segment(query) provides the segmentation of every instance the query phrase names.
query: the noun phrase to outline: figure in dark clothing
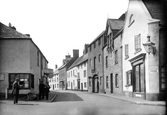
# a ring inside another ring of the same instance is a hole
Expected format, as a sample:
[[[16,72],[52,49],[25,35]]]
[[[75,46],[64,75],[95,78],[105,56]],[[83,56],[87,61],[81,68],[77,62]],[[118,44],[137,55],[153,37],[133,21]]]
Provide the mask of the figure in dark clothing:
[[[19,80],[20,79],[16,78],[13,84],[12,89],[12,93],[14,96],[14,104],[18,103],[19,89],[20,89],[19,84]]]
[[[45,92],[46,100],[48,100],[48,98],[50,90],[49,91],[50,87],[48,81],[45,86]]]
[[[45,86],[42,81],[40,81],[39,88],[39,99],[42,99],[40,98],[44,99],[44,88]]]

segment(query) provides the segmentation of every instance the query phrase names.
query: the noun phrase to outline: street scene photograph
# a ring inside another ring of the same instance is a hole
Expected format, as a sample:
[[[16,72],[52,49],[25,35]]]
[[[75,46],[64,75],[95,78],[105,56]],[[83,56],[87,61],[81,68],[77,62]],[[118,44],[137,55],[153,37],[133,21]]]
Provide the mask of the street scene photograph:
[[[0,10],[0,115],[167,115],[167,109],[166,103],[167,99],[166,84],[167,76],[166,78],[167,63],[166,59],[167,29],[167,11],[166,13],[167,4],[166,0],[60,0],[0,0],[1,5]]]

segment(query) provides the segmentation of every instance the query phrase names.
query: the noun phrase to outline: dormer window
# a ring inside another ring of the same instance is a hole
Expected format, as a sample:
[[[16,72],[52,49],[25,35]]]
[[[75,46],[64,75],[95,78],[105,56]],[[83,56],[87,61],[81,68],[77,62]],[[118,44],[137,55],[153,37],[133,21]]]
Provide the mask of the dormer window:
[[[127,27],[129,27],[133,24],[135,20],[134,21],[134,16],[135,15],[131,14],[129,20],[129,26]]]

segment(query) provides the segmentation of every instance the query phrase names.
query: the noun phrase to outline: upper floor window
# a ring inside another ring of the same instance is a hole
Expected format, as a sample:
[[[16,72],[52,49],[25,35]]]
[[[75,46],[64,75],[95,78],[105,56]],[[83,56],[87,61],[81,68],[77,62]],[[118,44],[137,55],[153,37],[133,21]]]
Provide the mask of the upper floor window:
[[[37,65],[39,68],[39,51],[37,51]]]
[[[118,50],[116,50],[115,53],[115,64],[119,63],[118,62]]]
[[[106,69],[108,66],[108,56],[106,56]]]
[[[127,44],[125,44],[125,59],[129,58],[129,45]]]
[[[89,51],[91,52],[91,44],[89,47]]]
[[[86,70],[84,70],[84,77],[86,77]]]
[[[126,86],[128,86],[132,84],[132,77],[131,79],[132,75],[132,70],[130,70],[126,72]]]
[[[98,41],[98,45],[102,44],[101,43],[101,38],[99,38]]]
[[[96,40],[94,43],[94,48],[96,48]]]
[[[141,50],[141,34],[137,35],[134,37],[134,39],[135,45],[134,43],[135,47],[135,53],[142,51]]]
[[[101,59],[101,54],[99,54],[99,63]]]

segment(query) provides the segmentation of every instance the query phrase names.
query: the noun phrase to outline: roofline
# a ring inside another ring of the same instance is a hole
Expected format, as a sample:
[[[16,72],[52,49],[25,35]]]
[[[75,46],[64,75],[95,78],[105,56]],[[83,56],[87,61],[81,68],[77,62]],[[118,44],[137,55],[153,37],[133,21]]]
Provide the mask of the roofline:
[[[101,31],[101,35],[100,33],[89,45],[90,46],[91,45],[100,37],[105,33],[105,29],[102,33]]]
[[[33,38],[6,38],[2,37],[4,38],[0,38],[2,40],[30,40],[36,47],[40,52],[47,62],[48,64],[49,62],[48,61],[39,48],[34,42],[32,39]]]

